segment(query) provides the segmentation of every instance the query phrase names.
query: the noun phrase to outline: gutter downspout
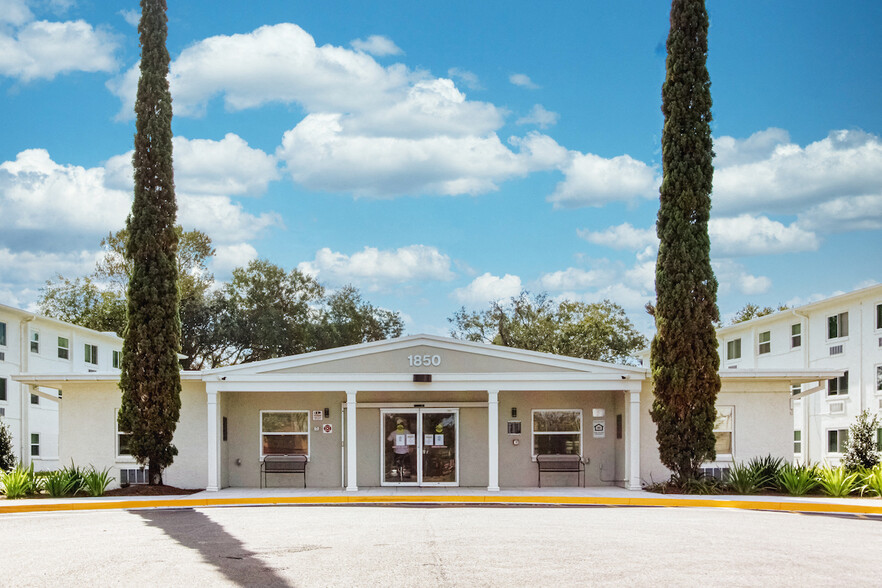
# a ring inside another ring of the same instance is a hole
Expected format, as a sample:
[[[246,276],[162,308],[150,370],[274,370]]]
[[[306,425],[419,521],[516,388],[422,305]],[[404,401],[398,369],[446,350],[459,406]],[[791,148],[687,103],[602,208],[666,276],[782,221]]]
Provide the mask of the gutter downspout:
[[[811,401],[807,396],[803,402],[802,445],[802,454],[804,463],[811,463],[810,450],[810,425],[809,412]],[[800,317],[800,322],[803,327],[800,332],[805,331],[802,335],[803,360],[803,368],[807,370],[810,366],[810,359],[809,348],[810,344],[809,327],[809,317],[805,314],[795,309],[791,311],[794,316]],[[823,383],[819,382],[819,388]],[[813,389],[806,392],[815,391]]]
[[[27,468],[31,464],[30,447],[29,413],[31,385],[27,384],[19,383],[20,389],[19,399],[20,405],[20,463]],[[35,320],[36,315],[31,315],[28,317],[24,317],[20,323],[20,354],[19,363],[21,373],[29,373],[29,351],[30,341],[28,336],[29,330],[27,324]]]
[[[859,368],[858,375],[858,380],[859,406],[860,410],[859,414],[864,412],[865,406],[864,397],[863,360],[864,356],[863,335],[863,330],[864,326],[863,319],[863,313],[864,305],[862,299],[859,303],[859,324],[858,322],[859,332],[858,347],[860,352],[858,358],[858,364]]]

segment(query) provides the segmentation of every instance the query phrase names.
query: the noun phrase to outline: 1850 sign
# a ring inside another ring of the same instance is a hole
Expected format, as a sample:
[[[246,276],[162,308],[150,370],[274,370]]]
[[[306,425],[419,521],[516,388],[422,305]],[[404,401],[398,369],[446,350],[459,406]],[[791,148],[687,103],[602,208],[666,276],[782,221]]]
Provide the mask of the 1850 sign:
[[[410,355],[407,357],[410,367],[439,367],[442,362],[441,356],[436,354],[432,355],[428,354],[422,355]]]

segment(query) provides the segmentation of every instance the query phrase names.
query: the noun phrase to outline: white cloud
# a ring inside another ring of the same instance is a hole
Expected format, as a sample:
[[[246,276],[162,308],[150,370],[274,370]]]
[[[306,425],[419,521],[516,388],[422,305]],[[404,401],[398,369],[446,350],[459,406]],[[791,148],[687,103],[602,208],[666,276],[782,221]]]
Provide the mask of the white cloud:
[[[109,72],[117,69],[117,63],[114,55],[117,49],[117,42],[113,35],[101,29],[96,29],[83,20],[60,22],[38,21],[29,22],[12,34],[0,33],[0,75],[18,78],[26,82],[36,79],[52,79],[60,74],[77,71],[90,72]],[[10,17],[20,24],[22,20],[31,16],[18,11]]]
[[[478,76],[473,72],[459,68],[449,68],[447,74],[452,78],[454,78],[462,82],[468,89],[477,90],[483,89]]]
[[[538,281],[541,289],[554,292],[577,290],[584,290],[596,287],[608,282],[610,277],[609,272],[596,270],[585,270],[571,267],[564,270],[543,274]]]
[[[602,231],[578,230],[577,234],[588,242],[619,250],[638,250],[652,246],[657,248],[658,240],[654,227],[643,229],[633,227],[629,222],[621,225],[610,227]]]
[[[826,138],[803,147],[790,143],[778,142],[766,158],[748,158],[750,162],[716,169],[714,179],[714,209],[721,214],[773,212],[795,214],[822,203],[842,198],[878,196],[882,193],[882,141],[876,136],[857,130],[832,131]],[[736,139],[726,158],[735,161],[739,160],[741,150],[751,151],[750,146],[743,146],[753,138],[740,142]],[[835,212],[846,217],[850,215],[849,207],[845,206]]]
[[[626,155],[619,156],[608,159],[589,153],[585,154],[572,152],[571,160],[562,168],[565,178],[548,198],[555,208],[571,208],[587,206],[600,206],[612,201],[628,201],[638,198],[657,198],[660,179],[653,168]]]
[[[121,10],[117,13],[125,19],[125,22],[132,26],[137,27],[140,21],[140,11],[133,9],[127,10]]]
[[[729,136],[717,137],[713,139],[713,146],[715,154],[714,161],[715,167],[722,168],[762,161],[772,156],[778,146],[788,144],[790,140],[789,133],[782,129],[770,128],[765,130],[756,132],[746,139],[739,140]]]
[[[534,83],[527,74],[518,73],[510,75],[509,80],[513,85],[530,89],[537,89],[540,87]]]
[[[52,278],[57,274],[68,276],[76,276],[88,274],[93,270],[99,255],[97,251],[80,250],[68,252],[24,251],[14,251],[8,248],[0,248],[0,275],[2,275],[2,283],[16,286],[24,282],[42,286],[46,280]]]
[[[719,285],[719,295],[729,294],[733,290],[747,296],[762,294],[768,292],[772,285],[772,280],[765,276],[756,276],[747,272],[742,264],[726,259],[712,261],[713,270]]]
[[[845,232],[859,230],[877,230],[882,229],[882,193],[873,195],[846,197],[836,198],[812,207],[798,215],[797,225],[803,229],[817,231],[822,233]]]
[[[254,215],[245,211],[240,203],[233,202],[228,196],[189,195],[191,194],[178,194],[178,223],[187,228],[192,228],[204,231],[217,243],[241,242],[255,237],[268,228],[283,225],[280,215],[271,212]]]
[[[712,256],[717,257],[730,257],[786,253],[818,250],[819,240],[815,234],[794,225],[787,226],[764,216],[756,217],[744,214],[736,217],[710,219],[708,229],[712,244]]]
[[[350,43],[352,47],[358,51],[380,57],[391,55],[399,55],[404,53],[391,39],[381,35],[371,35],[366,40],[356,39]]]
[[[521,125],[530,124],[534,124],[543,129],[558,123],[559,117],[558,113],[546,110],[541,104],[535,104],[529,114],[516,120],[516,124]]]
[[[258,252],[250,243],[234,243],[226,245],[218,245],[215,249],[215,254],[212,260],[211,268],[217,277],[228,276],[237,267],[244,267],[249,262],[258,258]]]
[[[21,25],[32,20],[34,16],[28,7],[26,0],[0,0],[0,24]]]
[[[499,277],[489,273],[485,273],[475,278],[471,283],[464,287],[455,289],[450,295],[456,300],[463,304],[473,306],[480,306],[492,301],[504,300],[519,295],[522,289],[521,280],[518,276],[509,274]]]
[[[323,248],[316,252],[315,259],[298,265],[299,269],[323,282],[339,285],[350,283],[367,286],[370,290],[377,290],[416,280],[449,281],[455,276],[450,267],[451,263],[450,258],[434,247],[423,245],[411,245],[393,250],[381,250],[371,247],[365,247],[362,251],[349,255]]]

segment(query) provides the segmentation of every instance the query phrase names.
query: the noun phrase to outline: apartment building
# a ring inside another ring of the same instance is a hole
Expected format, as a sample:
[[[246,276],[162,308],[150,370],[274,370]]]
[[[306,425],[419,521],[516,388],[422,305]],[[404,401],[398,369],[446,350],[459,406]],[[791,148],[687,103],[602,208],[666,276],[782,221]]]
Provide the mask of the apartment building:
[[[103,333],[0,304],[0,417],[10,428],[17,459],[26,465],[33,462],[35,470],[56,469],[59,465],[59,411],[60,393],[56,389],[23,384],[13,381],[11,375],[33,371],[57,373],[118,372],[123,340],[114,333]]]
[[[844,371],[843,376],[824,382],[794,386],[791,401],[794,423],[793,439],[795,459],[799,461],[824,462],[834,465],[842,458],[849,427],[863,410],[868,409],[882,418],[882,284],[870,287],[719,329],[717,333],[722,371],[726,369],[835,369]],[[877,441],[882,448],[882,427],[877,432]]]

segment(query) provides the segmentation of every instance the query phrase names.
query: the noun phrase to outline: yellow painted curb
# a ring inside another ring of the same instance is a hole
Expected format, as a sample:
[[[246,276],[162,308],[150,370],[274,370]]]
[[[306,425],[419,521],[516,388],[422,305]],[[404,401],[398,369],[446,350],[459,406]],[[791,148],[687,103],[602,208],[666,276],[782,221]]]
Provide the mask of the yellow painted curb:
[[[817,512],[859,514],[882,514],[882,506],[808,502],[764,501],[694,498],[662,498],[512,496],[450,496],[436,495],[380,496],[356,495],[333,497],[273,497],[189,499],[183,498],[162,498],[147,500],[82,501],[60,503],[0,504],[0,513],[20,513],[97,510],[119,510],[161,508],[192,508],[226,506],[267,505],[302,505],[315,504],[328,505],[351,504],[417,504],[421,503],[452,504],[505,504],[625,506],[697,508],[721,508],[791,512]]]

